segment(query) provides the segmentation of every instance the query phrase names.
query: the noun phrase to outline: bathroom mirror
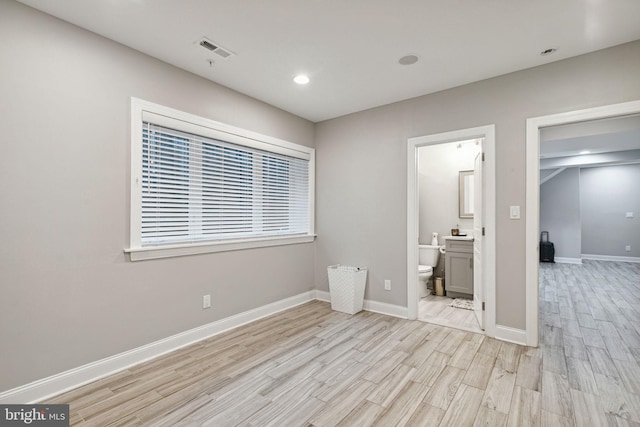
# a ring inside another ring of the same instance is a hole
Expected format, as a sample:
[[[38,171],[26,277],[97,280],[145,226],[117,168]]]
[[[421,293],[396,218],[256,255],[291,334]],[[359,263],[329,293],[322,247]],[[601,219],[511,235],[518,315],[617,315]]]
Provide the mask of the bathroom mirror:
[[[459,171],[459,218],[473,218],[474,210],[474,171]]]

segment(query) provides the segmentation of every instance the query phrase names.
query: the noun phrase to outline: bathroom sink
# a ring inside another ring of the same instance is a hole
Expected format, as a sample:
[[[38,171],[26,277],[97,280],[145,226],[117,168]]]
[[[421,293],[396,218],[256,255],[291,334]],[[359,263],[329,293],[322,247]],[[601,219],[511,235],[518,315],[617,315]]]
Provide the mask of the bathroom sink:
[[[443,239],[448,240],[455,240],[472,241],[474,240],[473,236],[444,236]]]

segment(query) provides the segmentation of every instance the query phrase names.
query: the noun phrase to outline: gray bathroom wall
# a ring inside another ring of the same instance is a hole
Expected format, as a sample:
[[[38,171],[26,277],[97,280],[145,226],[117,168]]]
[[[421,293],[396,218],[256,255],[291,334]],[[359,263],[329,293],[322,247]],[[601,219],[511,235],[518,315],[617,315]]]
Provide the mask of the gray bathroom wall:
[[[384,303],[407,306],[407,138],[491,124],[496,124],[496,205],[497,225],[496,324],[518,329],[525,329],[525,131],[527,118],[541,116],[640,99],[640,41],[608,49],[385,106],[319,123],[316,128],[317,168],[317,200],[316,287],[327,291],[326,266],[340,262],[370,267],[366,298]],[[509,220],[509,205],[521,205],[522,220]],[[392,291],[384,290],[384,279],[391,279]],[[410,72],[421,72],[419,63]]]
[[[581,170],[582,242],[582,254],[631,257],[640,257],[640,164],[587,168]],[[633,212],[633,218],[626,218],[626,212]],[[624,250],[627,245],[632,246],[630,251]]]
[[[550,232],[550,239],[554,244],[556,258],[569,258],[578,261],[581,257],[581,231],[580,184],[580,168],[569,168],[540,186],[540,230]]]
[[[314,124],[10,0],[0,0],[0,121],[2,149],[0,156],[0,237],[0,391],[92,362],[214,321],[313,289],[314,244],[286,246],[137,262],[128,261],[123,251],[129,244],[130,132],[130,97],[137,97],[239,127],[308,146],[314,146]],[[202,310],[202,295],[211,294],[212,309]]]
[[[458,148],[458,144],[454,142],[423,147],[419,148],[419,163],[418,178],[419,200],[419,244],[431,244],[432,232],[438,232],[440,237],[439,244],[444,245],[443,237],[451,234],[450,230],[457,227],[472,232],[473,226],[473,219],[459,218],[459,171],[473,170],[475,157],[480,151],[480,146],[467,142]]]

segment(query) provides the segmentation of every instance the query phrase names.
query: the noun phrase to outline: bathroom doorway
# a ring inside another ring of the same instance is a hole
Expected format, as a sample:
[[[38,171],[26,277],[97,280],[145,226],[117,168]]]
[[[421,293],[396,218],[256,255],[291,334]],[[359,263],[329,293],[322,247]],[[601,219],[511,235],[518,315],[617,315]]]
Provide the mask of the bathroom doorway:
[[[408,256],[408,313],[411,318],[482,333],[481,324],[487,336],[495,336],[495,125],[481,127],[408,139],[408,224],[407,228]],[[424,267],[418,275],[420,255],[419,245],[445,246],[448,240],[451,251],[449,261],[445,252],[433,268],[429,289],[425,294]],[[459,274],[461,267],[470,287],[462,288],[452,274]],[[472,178],[474,169],[479,169],[475,163],[476,159],[483,164],[484,173]],[[444,295],[434,295],[441,290],[436,284],[436,277],[444,279]],[[451,284],[447,289],[447,265]],[[480,208],[481,215],[474,215],[473,210]],[[451,306],[455,298],[460,299]]]

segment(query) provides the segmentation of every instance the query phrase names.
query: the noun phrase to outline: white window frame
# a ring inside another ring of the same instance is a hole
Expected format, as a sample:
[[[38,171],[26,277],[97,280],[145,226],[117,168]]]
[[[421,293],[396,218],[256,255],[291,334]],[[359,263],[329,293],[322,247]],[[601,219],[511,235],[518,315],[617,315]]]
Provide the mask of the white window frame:
[[[315,149],[232,126],[212,120],[132,97],[131,102],[131,184],[130,229],[130,247],[124,250],[133,261],[246,249],[314,242],[315,234],[314,208],[315,192]],[[200,242],[147,246],[141,245],[142,173],[142,154],[143,120],[162,126],[173,127],[179,126],[180,130],[204,136],[208,136],[240,145],[280,154],[308,158],[309,164],[309,229],[307,234],[291,236],[275,236],[217,241],[204,241]]]

